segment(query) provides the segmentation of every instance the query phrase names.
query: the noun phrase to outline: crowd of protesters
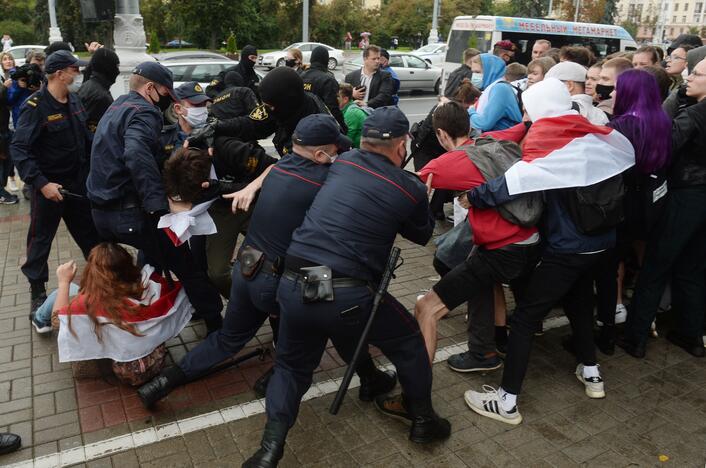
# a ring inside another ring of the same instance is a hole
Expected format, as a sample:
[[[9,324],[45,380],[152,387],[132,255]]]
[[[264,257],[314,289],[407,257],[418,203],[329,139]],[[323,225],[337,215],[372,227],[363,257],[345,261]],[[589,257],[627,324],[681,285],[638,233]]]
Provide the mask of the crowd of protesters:
[[[485,53],[468,48],[427,117],[412,127],[397,106],[399,82],[385,50],[371,44],[363,51],[363,65],[339,84],[327,69],[328,51],[316,47],[307,66],[299,49],[289,49],[285,64],[261,79],[253,72],[258,50],[246,45],[238,65],[223,72],[206,90],[194,81],[174,88],[170,70],[152,61],[141,64],[129,73],[129,93],[114,100],[108,90],[120,74],[118,55],[91,43],[91,62],[80,61],[61,43],[31,54],[26,66],[16,68],[11,54],[1,55],[3,83],[0,99],[0,203],[17,204],[12,178],[16,167],[32,201],[26,263],[21,267],[32,288],[30,320],[40,335],[57,329],[61,362],[112,361],[112,372],[124,383],[136,386],[142,402],[149,407],[179,386],[204,375],[241,350],[268,319],[277,345],[275,365],[255,384],[267,400],[267,423],[261,447],[243,466],[276,466],[328,338],[347,362],[364,325],[396,234],[424,246],[430,239],[435,221],[446,221],[446,204],[453,201],[454,227],[438,239],[434,265],[441,279],[417,300],[413,314],[398,313],[401,305],[387,293],[369,337],[395,365],[398,373],[377,369],[367,354],[354,364],[361,381],[359,399],[373,402],[382,413],[411,422],[410,440],[421,444],[449,437],[451,424],[434,412],[431,395],[438,320],[467,302],[468,350],[448,357],[448,366],[456,372],[486,372],[502,368],[501,386],[467,390],[464,400],[475,413],[511,424],[523,422],[518,403],[534,340],[543,333],[543,320],[555,306],[563,308],[572,329],[562,346],[576,357],[575,375],[589,399],[610,396],[599,367],[601,354],[613,355],[617,345],[634,358],[645,358],[662,309],[676,318],[664,338],[699,359],[705,356],[706,269],[706,47],[689,41],[674,44],[665,52],[653,45],[598,58],[594,49],[577,45],[554,49],[548,38],[534,41],[529,64],[514,63],[516,45],[505,39]],[[61,219],[88,260],[78,282],[74,260],[57,268],[58,289],[47,295],[48,256]],[[204,318],[209,337],[173,366],[165,367],[165,342],[178,334],[191,318]],[[271,135],[279,158],[269,154],[256,142]],[[405,171],[409,133],[414,171]],[[513,294],[516,308],[508,312],[504,294]],[[389,397],[399,374],[402,395]],[[19,442],[1,433],[0,444]],[[120,243],[140,251],[136,259]]]

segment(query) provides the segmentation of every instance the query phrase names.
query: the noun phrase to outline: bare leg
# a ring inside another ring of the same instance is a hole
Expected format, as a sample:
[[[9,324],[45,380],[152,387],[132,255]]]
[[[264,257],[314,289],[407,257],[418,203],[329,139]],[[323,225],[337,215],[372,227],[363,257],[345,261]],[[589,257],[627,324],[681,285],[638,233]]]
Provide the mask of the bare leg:
[[[450,311],[444,304],[434,290],[432,290],[425,295],[417,300],[415,307],[415,316],[419,324],[425,343],[429,357],[430,363],[433,363],[437,345],[437,322]]]

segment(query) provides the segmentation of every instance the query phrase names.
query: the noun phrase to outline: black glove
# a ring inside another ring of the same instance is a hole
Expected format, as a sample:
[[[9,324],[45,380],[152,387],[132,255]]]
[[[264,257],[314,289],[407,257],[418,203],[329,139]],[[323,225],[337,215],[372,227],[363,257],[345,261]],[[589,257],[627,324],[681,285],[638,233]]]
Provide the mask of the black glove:
[[[231,180],[221,179],[223,180],[210,179],[208,188],[204,189],[196,200],[194,200],[194,204],[199,204],[221,196],[221,195],[236,192],[247,186],[247,183],[238,183]]]
[[[205,149],[213,147],[216,129],[215,124],[217,121],[213,124],[208,124],[208,123],[204,126],[193,131],[187,140],[188,142],[188,146],[198,148]]]

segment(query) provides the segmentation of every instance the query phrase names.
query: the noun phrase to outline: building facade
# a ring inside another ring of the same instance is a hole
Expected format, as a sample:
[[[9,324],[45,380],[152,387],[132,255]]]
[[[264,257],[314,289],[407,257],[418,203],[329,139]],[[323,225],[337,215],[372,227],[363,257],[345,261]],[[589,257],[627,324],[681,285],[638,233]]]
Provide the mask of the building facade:
[[[626,21],[638,24],[637,41],[656,42],[669,42],[681,34],[686,33],[699,34],[702,38],[706,32],[706,21],[705,0],[620,0],[618,4],[618,24]]]

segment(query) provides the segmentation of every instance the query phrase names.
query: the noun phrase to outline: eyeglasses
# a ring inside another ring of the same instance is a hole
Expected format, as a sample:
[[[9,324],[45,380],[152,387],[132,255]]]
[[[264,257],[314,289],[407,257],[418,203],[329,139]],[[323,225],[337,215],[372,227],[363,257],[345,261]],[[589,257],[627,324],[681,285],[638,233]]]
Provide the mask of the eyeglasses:
[[[681,60],[685,61],[687,60],[686,57],[674,56],[667,56],[666,59],[666,61],[676,61]]]
[[[702,73],[694,71],[692,71],[690,75],[691,76],[698,77],[702,77],[706,76],[706,73]]]

